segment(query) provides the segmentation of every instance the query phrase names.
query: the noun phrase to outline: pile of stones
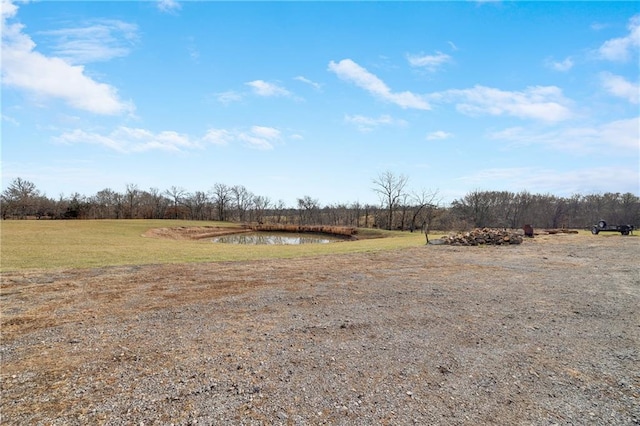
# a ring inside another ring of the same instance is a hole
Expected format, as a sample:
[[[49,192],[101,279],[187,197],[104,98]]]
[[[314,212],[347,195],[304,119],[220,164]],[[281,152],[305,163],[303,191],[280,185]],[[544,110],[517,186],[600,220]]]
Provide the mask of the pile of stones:
[[[523,236],[521,232],[520,233],[503,229],[487,228],[477,228],[471,231],[442,237],[441,239],[429,241],[430,244],[443,244],[459,246],[496,245],[500,245],[521,244],[523,240]]]

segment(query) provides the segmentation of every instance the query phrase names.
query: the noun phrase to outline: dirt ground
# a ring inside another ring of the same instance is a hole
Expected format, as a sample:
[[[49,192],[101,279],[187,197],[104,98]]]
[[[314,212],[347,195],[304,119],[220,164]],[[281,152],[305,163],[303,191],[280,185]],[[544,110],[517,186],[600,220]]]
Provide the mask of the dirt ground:
[[[480,425],[631,425],[640,424],[640,237],[565,235],[539,236],[520,245],[489,247],[426,246],[395,251],[286,260],[178,265],[158,265],[41,272],[6,273],[2,275],[1,423],[8,425],[168,424],[343,425]]]

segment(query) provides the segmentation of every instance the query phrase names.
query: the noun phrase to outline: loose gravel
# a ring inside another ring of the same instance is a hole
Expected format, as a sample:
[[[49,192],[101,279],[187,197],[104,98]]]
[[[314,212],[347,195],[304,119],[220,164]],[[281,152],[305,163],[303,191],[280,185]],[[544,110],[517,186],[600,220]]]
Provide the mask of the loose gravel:
[[[640,421],[640,237],[555,235],[527,239],[520,246],[478,247],[427,246],[393,251],[287,260],[223,263],[136,266],[80,270],[14,272],[2,274],[1,419],[4,425],[323,425],[481,425],[635,425]]]

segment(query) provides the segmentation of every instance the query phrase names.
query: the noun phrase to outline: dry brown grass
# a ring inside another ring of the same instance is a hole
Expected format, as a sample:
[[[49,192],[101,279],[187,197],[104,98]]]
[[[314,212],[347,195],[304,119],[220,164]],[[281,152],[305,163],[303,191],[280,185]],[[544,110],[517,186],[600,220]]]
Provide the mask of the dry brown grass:
[[[632,424],[640,400],[637,363],[638,323],[638,238],[573,235],[545,235],[512,247],[417,247],[381,252],[270,260],[9,272],[2,274],[2,396],[0,403],[4,424],[186,424],[192,414],[199,424],[285,423],[299,415],[303,424],[411,424],[415,418],[421,423],[460,424],[562,424],[585,418],[597,424]]]

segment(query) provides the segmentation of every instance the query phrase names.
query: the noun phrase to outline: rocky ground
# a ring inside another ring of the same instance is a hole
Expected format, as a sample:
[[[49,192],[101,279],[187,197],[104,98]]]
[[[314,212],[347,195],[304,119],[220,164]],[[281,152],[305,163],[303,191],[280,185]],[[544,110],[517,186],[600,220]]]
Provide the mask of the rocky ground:
[[[640,421],[640,237],[549,235],[506,246],[427,246],[388,252],[253,262],[139,266],[45,272],[6,273],[2,275],[1,422],[7,425],[165,424],[346,425],[358,424],[505,425],[638,425]]]

